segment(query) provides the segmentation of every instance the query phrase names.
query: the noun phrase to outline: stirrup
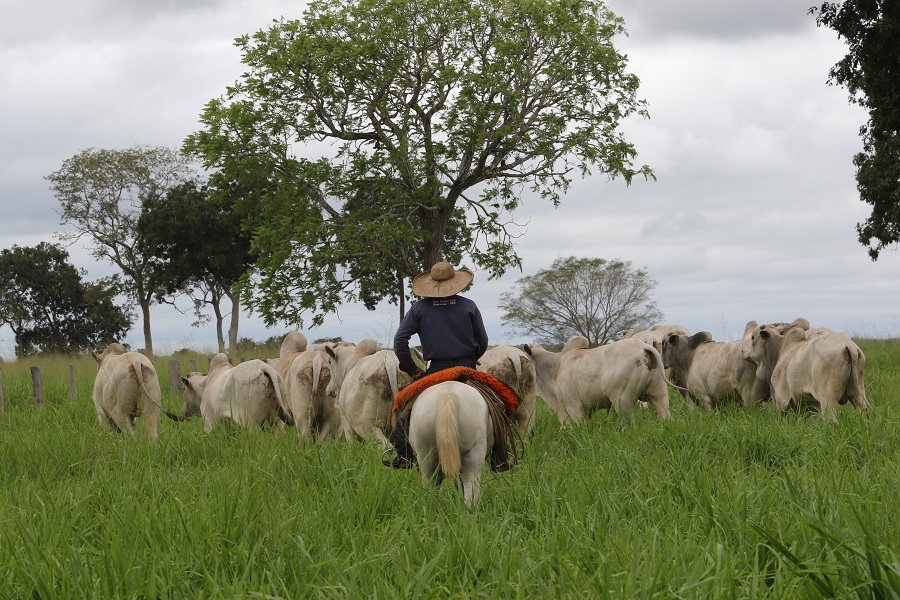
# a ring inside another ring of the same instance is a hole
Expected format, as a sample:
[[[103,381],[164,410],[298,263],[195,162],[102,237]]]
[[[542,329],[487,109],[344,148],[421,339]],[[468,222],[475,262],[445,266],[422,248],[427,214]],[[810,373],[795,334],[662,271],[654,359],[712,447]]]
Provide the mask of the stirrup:
[[[393,447],[384,451],[382,455],[382,464],[387,467],[402,469],[411,469],[415,467],[415,461],[407,458],[398,452]],[[387,455],[391,452],[395,452],[394,458],[388,458]]]

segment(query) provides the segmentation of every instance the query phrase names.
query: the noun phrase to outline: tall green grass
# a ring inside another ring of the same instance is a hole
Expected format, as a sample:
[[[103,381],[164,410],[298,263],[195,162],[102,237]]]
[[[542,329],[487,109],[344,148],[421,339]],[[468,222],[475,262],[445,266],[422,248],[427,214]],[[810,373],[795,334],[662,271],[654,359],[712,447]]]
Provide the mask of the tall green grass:
[[[470,511],[450,483],[436,490],[422,486],[417,471],[385,470],[374,446],[337,441],[318,445],[298,437],[293,430],[247,431],[232,427],[204,434],[199,420],[176,424],[163,418],[157,444],[99,427],[89,396],[95,365],[79,366],[79,401],[69,404],[67,358],[43,366],[47,404],[40,410],[32,405],[27,365],[2,365],[6,410],[0,421],[0,589],[1,598],[296,598],[300,597],[455,598],[900,598],[900,342],[859,342],[868,357],[866,384],[875,414],[863,415],[844,405],[835,424],[802,413],[778,417],[770,404],[748,411],[733,405],[714,413],[694,412],[672,391],[674,422],[663,423],[650,411],[639,411],[632,423],[601,412],[577,427],[561,431],[553,415],[540,403],[535,435],[520,466],[499,475],[485,470],[480,503]],[[168,358],[158,361],[166,408],[177,411],[182,400],[168,392]]]

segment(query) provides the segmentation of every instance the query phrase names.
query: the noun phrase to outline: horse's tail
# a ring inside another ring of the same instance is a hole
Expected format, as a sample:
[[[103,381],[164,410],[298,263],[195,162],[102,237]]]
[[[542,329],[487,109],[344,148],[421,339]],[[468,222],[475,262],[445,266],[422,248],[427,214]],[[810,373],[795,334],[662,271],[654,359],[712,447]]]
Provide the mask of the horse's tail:
[[[440,466],[445,478],[454,480],[458,477],[461,467],[458,414],[459,403],[455,393],[443,393],[436,399],[435,436],[436,450],[439,458]]]

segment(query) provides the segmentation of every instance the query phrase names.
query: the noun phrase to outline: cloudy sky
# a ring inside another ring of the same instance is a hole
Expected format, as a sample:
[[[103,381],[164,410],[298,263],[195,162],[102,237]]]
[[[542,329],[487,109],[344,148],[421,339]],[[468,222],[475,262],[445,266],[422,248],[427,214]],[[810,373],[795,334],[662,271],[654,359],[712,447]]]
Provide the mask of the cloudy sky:
[[[629,121],[625,130],[659,180],[626,185],[599,177],[577,181],[558,209],[529,196],[516,218],[527,225],[518,245],[525,267],[493,282],[479,276],[469,296],[479,302],[493,343],[531,342],[501,326],[498,297],[524,275],[533,274],[561,256],[619,258],[645,269],[658,283],[653,296],[668,322],[711,332],[717,341],[738,338],[747,320],[782,321],[805,315],[814,326],[827,326],[859,336],[900,336],[900,255],[892,248],[874,264],[856,239],[855,224],[868,217],[868,207],[858,200],[851,159],[862,145],[857,134],[867,115],[848,103],[846,91],[826,84],[828,70],[847,50],[831,30],[817,28],[807,11],[813,0],[610,0],[607,5],[625,19],[629,36],[618,41],[642,83],[641,95],[649,103],[650,119]],[[44,178],[85,147],[122,149],[136,144],[180,146],[185,136],[199,128],[197,117],[207,101],[222,94],[243,72],[233,38],[268,27],[274,19],[301,17],[302,3],[283,0],[129,0],[41,1],[5,4],[0,27],[0,190],[0,249],[52,241],[59,230],[58,204]],[[373,313],[349,305],[323,327],[307,332],[311,338],[339,335],[353,342],[367,336],[386,342],[397,324],[396,308],[388,305]],[[155,306],[151,314],[155,349],[162,354],[182,347],[215,348],[213,327],[191,328],[192,318]],[[83,247],[70,247],[73,264],[87,270],[89,280],[115,271],[94,261]],[[258,319],[245,315],[241,335],[261,340],[293,329],[287,324],[267,330]],[[0,354],[9,357],[13,346],[12,331],[0,327]],[[142,348],[139,321],[125,341]]]

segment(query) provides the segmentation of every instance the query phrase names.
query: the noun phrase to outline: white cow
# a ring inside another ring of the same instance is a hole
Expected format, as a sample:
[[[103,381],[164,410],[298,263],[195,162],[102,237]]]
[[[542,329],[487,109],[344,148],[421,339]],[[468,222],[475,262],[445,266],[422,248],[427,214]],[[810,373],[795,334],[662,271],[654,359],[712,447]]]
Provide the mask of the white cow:
[[[673,334],[690,336],[690,332],[686,327],[679,325],[660,325],[658,324],[649,329],[645,326],[641,325],[627,332],[615,341],[626,339],[637,339],[654,346],[660,353],[662,350],[662,343],[667,336]]]
[[[743,356],[743,348],[750,343],[749,333],[757,325],[754,320],[746,325],[744,339],[718,343],[713,341],[710,332],[700,332],[691,336],[671,332],[663,341],[662,356],[673,384],[680,388],[685,399],[691,407],[695,407],[697,402],[705,409],[712,410],[725,401],[735,399],[741,401],[746,409],[769,397],[769,385],[757,377],[757,365]]]
[[[229,419],[244,427],[262,426],[276,422],[278,418],[285,419],[287,412],[284,383],[278,372],[264,361],[255,359],[232,366],[224,353],[218,353],[210,362],[208,374],[193,372],[181,378],[185,385],[185,397],[184,416],[202,415],[207,434],[220,422]]]
[[[361,358],[374,354],[377,350],[377,342],[370,338],[365,338],[357,344],[349,342],[326,343],[314,348],[330,348],[333,354],[333,359],[331,363],[331,378],[327,392],[331,397],[338,398],[345,376]]]
[[[519,396],[520,402],[514,417],[517,423],[520,437],[524,439],[532,434],[535,422],[536,402],[536,371],[530,356],[526,352],[519,348],[507,345],[500,345],[488,349],[478,360],[478,369],[495,377],[507,385]]]
[[[560,353],[549,352],[538,344],[524,347],[532,356],[537,376],[537,394],[546,400],[551,408],[555,405],[557,415],[563,426],[579,422],[598,408],[613,408],[619,416],[632,417],[637,400],[648,401],[664,419],[670,419],[668,389],[663,372],[664,368],[660,354],[653,346],[635,339],[626,339],[591,349],[586,338],[578,336],[569,340]]]
[[[341,418],[334,398],[328,395],[327,389],[330,384],[333,353],[329,347],[321,349],[311,349],[297,354],[287,366],[283,375],[288,405],[297,431],[301,436],[311,436],[320,440],[339,435],[341,428]]]
[[[149,437],[156,441],[161,413],[161,391],[155,367],[147,357],[137,352],[128,352],[120,343],[112,343],[106,347],[102,354],[94,356],[98,363],[98,372],[96,376],[92,393],[92,398],[101,426],[106,422],[119,431],[133,432],[136,417],[142,417]]]
[[[409,383],[410,377],[399,369],[399,361],[392,350],[381,350],[371,355],[362,357],[356,363],[345,375],[338,399],[345,438],[349,441],[356,439],[374,440],[386,449],[392,445],[384,433],[393,425],[392,405],[400,387]]]
[[[827,418],[836,419],[838,405],[849,401],[859,410],[868,411],[871,407],[866,397],[864,383],[865,357],[862,351],[846,334],[822,328],[807,331],[808,326],[806,322],[807,327],[791,327],[785,328],[762,326],[754,328],[750,333],[751,344],[745,348],[744,356],[756,363],[771,376],[771,392],[777,409],[780,413],[791,407],[806,406],[816,408]]]

